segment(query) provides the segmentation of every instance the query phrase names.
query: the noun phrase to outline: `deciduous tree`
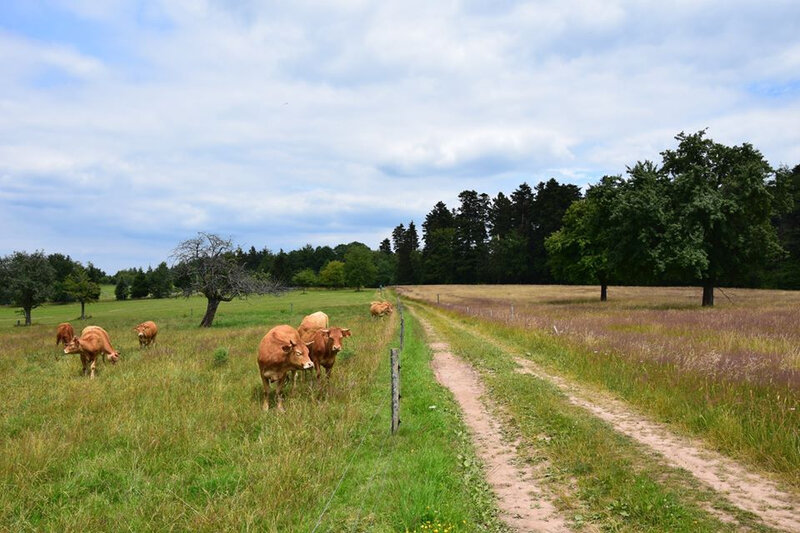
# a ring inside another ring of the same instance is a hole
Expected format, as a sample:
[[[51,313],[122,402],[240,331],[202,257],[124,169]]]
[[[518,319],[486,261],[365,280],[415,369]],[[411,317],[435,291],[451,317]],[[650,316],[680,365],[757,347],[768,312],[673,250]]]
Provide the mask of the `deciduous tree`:
[[[218,307],[221,302],[226,302],[252,294],[275,294],[282,291],[282,286],[278,283],[265,278],[255,276],[246,271],[244,267],[236,263],[233,253],[234,248],[232,241],[211,233],[200,232],[196,237],[181,242],[174,250],[172,256],[176,262],[176,270],[181,277],[186,280],[183,290],[186,297],[198,291],[207,298],[207,308],[199,327],[211,327]]]
[[[25,326],[30,325],[32,309],[37,307],[46,301],[51,293],[54,276],[54,270],[41,250],[30,254],[23,252],[15,252],[11,255],[0,259],[0,287],[1,299],[9,302],[13,305],[22,308],[25,318]]]
[[[101,288],[99,284],[91,280],[88,271],[80,267],[67,277],[64,283],[64,287],[67,293],[81,304],[81,320],[85,320],[85,304],[91,302],[96,302],[99,298],[101,294]]]
[[[663,171],[672,183],[674,218],[678,233],[683,237],[678,241],[677,266],[703,285],[702,306],[714,306],[714,288],[720,283],[729,282],[746,272],[763,268],[769,259],[779,256],[782,252],[775,229],[771,222],[774,212],[776,189],[768,187],[774,172],[758,150],[748,143],[737,146],[726,146],[706,137],[704,130],[692,134],[682,133],[675,137],[679,144],[676,149],[662,151]]]

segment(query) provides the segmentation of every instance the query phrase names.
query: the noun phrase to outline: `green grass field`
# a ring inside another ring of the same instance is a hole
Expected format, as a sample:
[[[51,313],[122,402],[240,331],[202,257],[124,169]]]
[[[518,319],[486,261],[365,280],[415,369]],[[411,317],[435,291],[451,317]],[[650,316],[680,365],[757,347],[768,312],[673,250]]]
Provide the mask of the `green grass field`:
[[[314,291],[222,303],[213,328],[197,329],[206,305],[202,298],[126,301],[104,300],[87,306],[88,321],[78,323],[78,304],[35,308],[32,327],[17,327],[15,310],[0,307],[0,340],[4,347],[0,367],[4,391],[0,416],[0,530],[105,531],[221,530],[311,531],[422,531],[432,524],[453,531],[501,531],[493,501],[480,472],[456,408],[448,394],[434,382],[416,324],[408,319],[403,364],[404,378],[402,424],[396,436],[390,436],[388,348],[397,345],[398,319],[376,320],[370,317],[367,303],[377,295],[370,291]],[[286,413],[260,411],[262,388],[255,361],[258,342],[270,327],[283,323],[298,325],[304,314],[324,309],[333,324],[350,327],[353,333],[339,358],[328,388],[302,381],[285,402]],[[55,346],[55,324],[70,320],[78,331],[87,324],[104,326],[123,359],[116,365],[99,363],[96,380],[80,376],[80,361]],[[132,326],[153,319],[160,327],[157,344],[141,351]]]
[[[87,306],[88,320],[80,322],[78,304],[45,306],[34,310],[32,327],[16,327],[16,310],[0,307],[0,373],[5,390],[0,415],[0,531],[103,531],[224,530],[352,532],[506,531],[453,397],[434,381],[424,331],[411,314],[405,313],[406,337],[402,360],[402,423],[396,436],[390,435],[388,348],[398,346],[399,315],[380,320],[369,317],[368,302],[379,297],[374,291],[308,291],[222,303],[212,329],[197,328],[206,306],[203,298],[118,301],[107,297]],[[625,347],[641,347],[640,338],[659,351],[692,313],[709,323],[708,333],[686,337],[686,347],[728,346],[712,337],[714,324],[728,323],[747,341],[749,319],[723,307],[714,315],[670,301],[654,302],[665,316],[623,301],[602,310],[592,303],[554,301],[551,293],[541,292],[542,303],[517,303],[515,320],[501,319],[508,302],[492,300],[492,288],[471,288],[464,298],[474,314],[413,302],[413,309],[436,327],[453,351],[480,372],[511,438],[519,439],[519,459],[546,469],[544,483],[570,526],[579,531],[768,531],[756,517],[731,507],[722,496],[698,484],[689,473],[672,468],[570,402],[549,383],[517,372],[513,357],[522,354],[577,381],[612,392],[680,430],[690,432],[796,487],[797,426],[786,426],[797,415],[768,394],[748,393],[749,402],[739,401],[742,382],[720,389],[718,375],[695,375],[664,359],[647,360]],[[303,380],[286,398],[286,413],[260,410],[262,387],[256,364],[257,343],[270,327],[280,324],[298,325],[305,314],[325,310],[333,324],[352,329],[327,386]],[[95,380],[81,376],[79,359],[54,345],[56,323],[104,326],[123,359],[116,365],[99,363]],[[133,326],[152,319],[161,327],[156,346],[140,351]],[[795,331],[782,327],[780,339],[766,325],[750,328],[764,349],[774,350]],[[772,302],[748,304],[761,325],[783,319]],[[575,334],[552,335],[548,324],[567,319]],[[621,331],[630,336],[615,345]],[[783,364],[795,365],[791,353]],[[702,415],[705,426],[692,425]]]

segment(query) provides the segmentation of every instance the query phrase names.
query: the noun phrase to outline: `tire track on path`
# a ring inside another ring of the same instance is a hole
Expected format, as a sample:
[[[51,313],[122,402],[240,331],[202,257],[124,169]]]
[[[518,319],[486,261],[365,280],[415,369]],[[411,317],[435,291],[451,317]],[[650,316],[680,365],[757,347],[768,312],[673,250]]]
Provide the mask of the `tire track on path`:
[[[487,481],[497,497],[501,520],[518,531],[567,532],[571,531],[555,508],[550,497],[536,482],[537,475],[533,468],[524,466],[515,452],[516,442],[509,442],[503,433],[499,422],[491,415],[492,403],[485,393],[485,388],[478,374],[471,366],[452,354],[448,344],[439,340],[431,325],[415,313],[428,335],[429,345],[433,352],[432,366],[437,381],[451,391],[462,410],[464,421],[472,434],[476,453],[484,465]]]

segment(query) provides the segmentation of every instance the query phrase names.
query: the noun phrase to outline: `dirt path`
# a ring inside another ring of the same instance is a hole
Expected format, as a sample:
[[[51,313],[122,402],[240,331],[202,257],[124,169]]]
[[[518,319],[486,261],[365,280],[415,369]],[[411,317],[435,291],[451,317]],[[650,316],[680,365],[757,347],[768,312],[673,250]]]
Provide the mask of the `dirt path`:
[[[490,414],[491,404],[486,396],[484,387],[478,375],[470,366],[453,355],[445,342],[431,342],[430,347],[434,351],[432,365],[437,381],[452,391],[464,414],[464,419],[473,436],[477,455],[485,465],[487,481],[496,495],[501,513],[500,518],[514,529],[525,532],[533,531],[564,532],[570,531],[562,517],[558,514],[549,497],[536,483],[536,473],[531,467],[519,467],[521,463],[515,452],[516,443],[506,439],[497,420]],[[435,334],[429,324],[422,322],[431,339],[435,339]]]
[[[531,360],[516,356],[514,361],[519,365],[518,372],[532,375],[556,385],[574,405],[580,406],[611,425],[615,430],[633,439],[662,456],[666,463],[687,471],[704,484],[720,494],[734,506],[758,516],[767,525],[780,530],[800,533],[800,496],[781,490],[775,483],[751,471],[744,466],[714,451],[707,449],[700,441],[677,435],[665,426],[654,422],[636,412],[623,402],[606,395],[602,395],[546,371]],[[491,338],[453,322],[452,325],[490,342],[511,353],[516,350]]]
[[[779,489],[775,484],[716,452],[704,448],[700,443],[675,434],[662,425],[651,421],[633,411],[621,401],[607,397],[599,398],[596,393],[591,401],[586,398],[590,393],[560,377],[546,373],[532,361],[516,356],[515,361],[519,366],[518,372],[534,375],[539,378],[554,383],[567,397],[570,402],[587,410],[608,423],[616,430],[657,452],[671,465],[687,470],[698,480],[720,493],[735,506],[759,516],[767,525],[786,531],[800,531],[800,501],[794,496]]]

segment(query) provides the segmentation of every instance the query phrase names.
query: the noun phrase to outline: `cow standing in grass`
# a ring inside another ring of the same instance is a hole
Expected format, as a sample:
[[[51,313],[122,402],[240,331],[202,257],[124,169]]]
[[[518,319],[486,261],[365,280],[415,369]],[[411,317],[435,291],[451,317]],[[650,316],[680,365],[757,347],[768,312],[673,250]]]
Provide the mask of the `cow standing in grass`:
[[[393,307],[391,303],[387,301],[375,301],[370,303],[370,312],[373,317],[382,317],[391,314],[393,311]]]
[[[146,321],[136,326],[133,330],[137,332],[140,348],[148,346],[155,341],[158,331],[157,325],[152,321]]]
[[[107,360],[116,363],[119,357],[118,352],[111,346],[107,332],[104,329],[97,326],[87,326],[82,332],[80,337],[74,337],[64,350],[64,354],[79,353],[81,357],[83,375],[89,374],[92,380],[95,376],[96,360],[98,355],[106,354]]]
[[[298,334],[300,335],[302,342],[308,344],[313,342],[318,331],[329,327],[329,319],[328,315],[321,311],[317,311],[304,317],[298,329]],[[292,385],[293,389],[295,387],[299,371],[293,371]],[[304,371],[304,376],[307,375]]]
[[[57,332],[56,343],[57,347],[61,342],[66,346],[73,340],[74,336],[74,329],[70,323],[62,323],[57,326]]]
[[[262,407],[265,411],[269,409],[270,382],[276,382],[276,398],[277,408],[283,412],[281,393],[287,374],[290,370],[309,369],[314,366],[309,356],[309,350],[307,344],[302,341],[296,329],[288,325],[280,325],[270,329],[260,342],[258,353],[259,372],[264,386],[264,397]]]
[[[310,357],[316,370],[316,376],[319,380],[321,373],[320,367],[324,367],[326,371],[326,377],[330,377],[330,373],[335,363],[336,355],[342,350],[342,339],[345,337],[350,337],[351,333],[349,328],[332,327],[332,328],[318,330],[315,335],[313,343],[310,350]]]

